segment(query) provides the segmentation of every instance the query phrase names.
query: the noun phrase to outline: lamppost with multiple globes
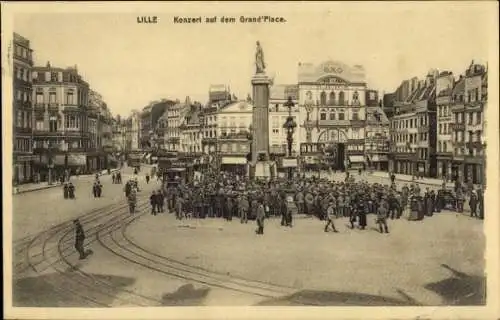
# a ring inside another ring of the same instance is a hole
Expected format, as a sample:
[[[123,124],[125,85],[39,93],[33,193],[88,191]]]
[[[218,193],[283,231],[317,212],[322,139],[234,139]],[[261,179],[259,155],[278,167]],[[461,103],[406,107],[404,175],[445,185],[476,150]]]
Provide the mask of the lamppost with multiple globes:
[[[288,116],[286,121],[283,126],[287,131],[287,141],[288,157],[292,159],[292,153],[293,135],[297,125],[291,113],[292,108],[295,105],[290,96],[289,95],[287,102],[283,105],[288,108],[289,115]],[[289,166],[288,171],[288,178],[291,179],[293,178],[293,168]]]

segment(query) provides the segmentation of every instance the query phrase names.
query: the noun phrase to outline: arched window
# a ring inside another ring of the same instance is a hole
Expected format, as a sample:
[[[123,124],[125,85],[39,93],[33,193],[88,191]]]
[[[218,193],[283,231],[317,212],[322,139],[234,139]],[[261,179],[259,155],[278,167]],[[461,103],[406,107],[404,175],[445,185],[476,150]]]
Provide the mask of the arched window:
[[[329,96],[329,105],[331,106],[335,105],[335,93],[332,91]]]
[[[338,104],[340,105],[344,105],[345,101],[344,102],[345,96],[345,95],[343,91],[342,90],[339,94]]]
[[[320,96],[320,103],[323,107],[324,106],[328,103],[326,103],[327,101],[326,93],[323,91]]]

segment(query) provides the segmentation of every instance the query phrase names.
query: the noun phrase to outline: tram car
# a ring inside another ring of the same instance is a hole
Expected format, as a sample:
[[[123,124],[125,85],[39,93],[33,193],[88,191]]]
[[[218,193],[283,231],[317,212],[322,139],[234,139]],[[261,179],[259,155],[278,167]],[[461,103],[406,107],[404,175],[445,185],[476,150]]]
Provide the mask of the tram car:
[[[188,165],[182,167],[173,167],[162,170],[163,174],[163,183],[169,187],[176,186],[180,184],[187,184],[192,182],[194,178],[194,170],[192,166]]]

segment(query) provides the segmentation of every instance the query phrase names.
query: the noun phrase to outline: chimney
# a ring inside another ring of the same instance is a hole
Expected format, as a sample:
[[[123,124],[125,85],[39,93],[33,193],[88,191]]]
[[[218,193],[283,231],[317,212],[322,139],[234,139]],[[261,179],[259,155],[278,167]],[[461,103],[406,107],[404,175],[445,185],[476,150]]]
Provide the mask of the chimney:
[[[51,68],[50,61],[47,61],[46,66],[47,68]]]

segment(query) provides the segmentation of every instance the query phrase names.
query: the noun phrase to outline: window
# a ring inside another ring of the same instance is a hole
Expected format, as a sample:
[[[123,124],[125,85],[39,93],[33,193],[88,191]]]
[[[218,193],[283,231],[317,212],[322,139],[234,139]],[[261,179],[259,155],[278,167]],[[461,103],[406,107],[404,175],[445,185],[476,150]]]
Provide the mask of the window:
[[[352,116],[352,120],[359,120],[359,114],[358,112],[354,112],[353,110]]]
[[[56,72],[51,72],[50,77],[50,81],[53,82],[57,82],[58,80],[58,73]]]
[[[443,152],[447,152],[447,143],[445,140],[443,143]]]
[[[78,129],[79,127],[79,120],[77,116],[69,114],[65,116],[65,128],[68,129]]]
[[[477,112],[476,115],[476,124],[481,124],[481,116],[482,116],[481,112]]]
[[[439,134],[441,134],[443,130],[443,125],[441,124],[439,124]]]
[[[327,118],[326,113],[325,112],[321,112],[320,115],[320,120],[326,120]]]
[[[16,126],[18,127],[22,127],[23,123],[23,118],[24,116],[22,111],[18,111],[17,113]]]
[[[55,104],[56,102],[56,92],[54,91],[50,92],[49,93],[49,103],[51,104]]]
[[[335,112],[334,114],[333,112],[329,114],[329,119],[332,120],[336,120]]]
[[[472,131],[469,131],[469,137],[468,141],[471,142],[473,142],[474,135]]]
[[[26,102],[28,101],[28,96],[27,92],[24,92],[23,95],[23,101]]]
[[[51,76],[50,72],[45,72],[45,81],[48,82],[50,81]]]
[[[331,106],[335,105],[335,93],[332,91],[329,95],[329,105],[331,105]]]
[[[339,100],[338,98],[339,102],[338,100],[339,105],[344,105],[345,103],[345,95],[343,91],[342,90],[339,94]]]
[[[66,94],[66,104],[69,105],[74,105],[75,103],[74,96],[74,92],[71,90],[69,90]]]
[[[321,92],[320,97],[320,103],[323,107],[324,106],[327,104],[326,99],[327,101],[326,94],[323,90],[323,92]]]
[[[57,117],[55,116],[50,116],[49,121],[49,131],[52,132],[57,132]]]
[[[479,89],[477,88],[474,89],[475,101],[478,101],[479,99]]]
[[[338,120],[345,120],[345,114],[342,112],[341,111],[338,115]]]
[[[442,150],[442,143],[440,140],[438,143],[438,152],[441,152]]]
[[[468,124],[471,125],[473,124],[473,113],[469,113],[468,116]]]
[[[16,93],[16,99],[19,101],[23,100],[22,99],[22,92],[19,90],[17,90]]]
[[[43,131],[44,129],[44,121],[42,120],[36,120],[35,125],[35,129],[39,131]]]

